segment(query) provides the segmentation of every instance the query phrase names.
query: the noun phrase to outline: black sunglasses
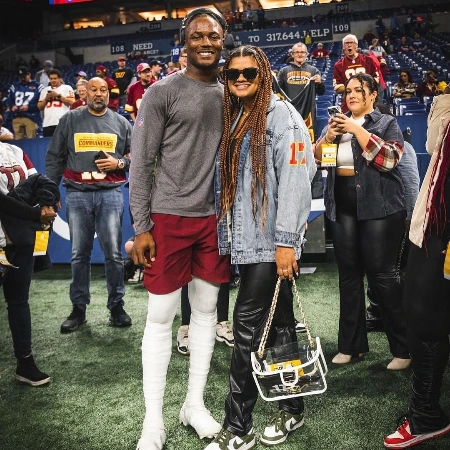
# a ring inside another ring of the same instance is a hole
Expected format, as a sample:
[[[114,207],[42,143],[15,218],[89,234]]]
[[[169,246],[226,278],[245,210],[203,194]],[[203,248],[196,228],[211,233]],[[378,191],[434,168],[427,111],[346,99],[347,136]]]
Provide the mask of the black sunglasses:
[[[249,67],[241,70],[237,69],[227,69],[226,71],[227,79],[231,81],[235,81],[238,80],[239,76],[242,74],[247,81],[251,81],[255,79],[257,77],[258,73],[258,68],[253,67]]]

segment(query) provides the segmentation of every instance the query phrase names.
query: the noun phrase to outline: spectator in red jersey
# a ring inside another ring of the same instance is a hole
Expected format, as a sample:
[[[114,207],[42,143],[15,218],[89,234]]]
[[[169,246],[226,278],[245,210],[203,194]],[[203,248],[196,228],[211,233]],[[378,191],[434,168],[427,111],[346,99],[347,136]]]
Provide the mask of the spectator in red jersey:
[[[108,70],[104,65],[100,65],[95,68],[96,76],[105,80],[108,86],[109,94],[109,99],[108,108],[116,112],[118,111],[119,99],[120,92],[119,88],[117,84],[113,79],[108,76]]]
[[[378,72],[374,61],[369,57],[358,53],[358,40],[355,35],[349,34],[342,39],[344,56],[335,64],[333,74],[333,85],[334,89],[337,94],[342,94],[345,89],[345,84],[350,77],[358,73],[367,73],[373,77],[378,84],[379,80]],[[344,113],[348,111],[345,101],[342,105],[342,110]]]
[[[315,59],[329,58],[329,53],[325,48],[324,50],[323,45],[322,43],[318,43],[316,49],[312,51],[311,56],[314,60]]]
[[[128,95],[125,107],[125,111],[130,112],[130,118],[135,122],[137,113],[143,96],[147,89],[152,83],[151,82],[152,73],[150,65],[146,63],[142,63],[137,66],[137,72],[139,80],[131,86],[128,91]]]

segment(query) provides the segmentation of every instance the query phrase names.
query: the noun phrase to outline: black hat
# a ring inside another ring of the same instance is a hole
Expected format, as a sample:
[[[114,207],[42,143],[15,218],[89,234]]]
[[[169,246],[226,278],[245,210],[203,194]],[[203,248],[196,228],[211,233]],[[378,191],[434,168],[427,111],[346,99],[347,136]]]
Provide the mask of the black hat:
[[[28,67],[24,66],[20,66],[17,73],[19,77],[24,76],[25,76],[30,73]]]
[[[157,60],[153,60],[149,62],[150,67],[151,67],[159,65],[159,66],[163,66],[163,62],[162,64],[161,62]]]

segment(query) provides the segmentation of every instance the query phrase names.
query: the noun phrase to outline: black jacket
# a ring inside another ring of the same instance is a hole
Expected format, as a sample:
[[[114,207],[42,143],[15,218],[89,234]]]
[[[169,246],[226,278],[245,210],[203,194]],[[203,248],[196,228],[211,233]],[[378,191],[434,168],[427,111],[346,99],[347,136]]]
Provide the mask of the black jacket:
[[[35,239],[35,232],[44,228],[40,221],[40,210],[42,206],[52,206],[56,211],[60,196],[58,185],[45,176],[40,174],[34,174],[21,182],[5,196],[0,196],[0,203],[5,207],[0,207],[0,217],[1,223],[7,235],[14,245],[22,246],[27,245],[34,245]],[[29,206],[26,208],[20,205],[17,201]],[[16,203],[10,203],[13,198]]]

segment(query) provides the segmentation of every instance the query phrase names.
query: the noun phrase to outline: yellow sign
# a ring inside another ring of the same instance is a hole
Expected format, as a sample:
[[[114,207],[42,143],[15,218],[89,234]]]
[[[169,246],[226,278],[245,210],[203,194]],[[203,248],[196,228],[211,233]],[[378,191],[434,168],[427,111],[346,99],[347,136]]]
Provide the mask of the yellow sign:
[[[101,151],[110,152],[114,152],[116,147],[117,141],[117,135],[112,133],[75,133],[74,138],[75,152],[81,152],[94,151],[96,152]]]
[[[322,150],[322,156],[321,167],[336,167],[337,157],[337,144],[322,144],[321,148]]]
[[[33,255],[36,256],[45,255],[47,251],[49,239],[49,231],[38,231],[36,232],[36,236]]]

